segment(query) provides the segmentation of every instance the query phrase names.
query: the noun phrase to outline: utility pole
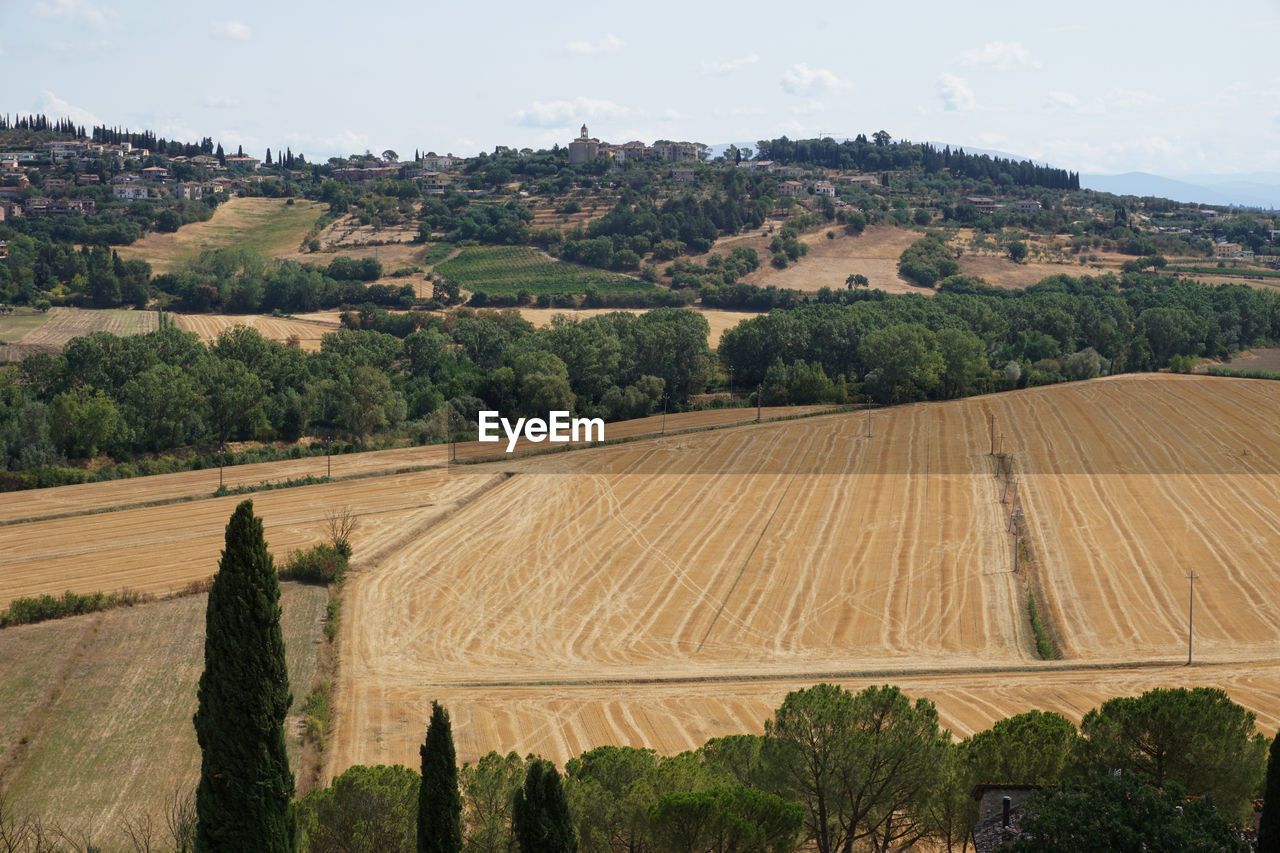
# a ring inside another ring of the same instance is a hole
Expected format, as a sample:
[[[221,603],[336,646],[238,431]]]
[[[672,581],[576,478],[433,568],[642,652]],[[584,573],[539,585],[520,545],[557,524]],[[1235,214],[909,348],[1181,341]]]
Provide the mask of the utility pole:
[[[663,399],[664,408],[662,417],[661,434],[665,436],[665,422],[667,413],[667,409],[668,401],[667,395],[664,394]]]
[[[996,417],[993,413],[989,413],[990,450],[991,455],[995,455],[996,451],[995,442],[995,425]]]
[[[762,382],[757,387],[757,416],[756,421],[758,424],[761,420],[762,392]]]
[[[1193,569],[1191,574],[1186,576],[1190,582],[1189,603],[1188,628],[1188,656],[1187,665],[1190,666],[1192,662],[1193,622],[1194,588],[1194,582],[1198,577]]]
[[[867,408],[867,429],[866,436],[869,440],[872,436],[871,411],[871,403],[868,401]]]

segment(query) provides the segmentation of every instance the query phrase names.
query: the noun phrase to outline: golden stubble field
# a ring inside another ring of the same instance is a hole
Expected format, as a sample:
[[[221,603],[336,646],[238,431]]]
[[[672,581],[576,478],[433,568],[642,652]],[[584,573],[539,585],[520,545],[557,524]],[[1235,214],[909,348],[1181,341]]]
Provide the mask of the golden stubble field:
[[[1280,619],[1268,593],[1280,579],[1272,556],[1280,546],[1280,442],[1272,435],[1280,398],[1272,383],[1171,376],[1127,377],[876,412],[870,440],[861,414],[849,414],[681,437],[514,463],[508,480],[350,579],[329,773],[355,763],[411,761],[431,699],[449,702],[461,758],[471,760],[490,749],[538,752],[561,761],[597,744],[623,743],[676,752],[718,735],[759,730],[788,690],[826,679],[852,686],[892,682],[937,700],[944,723],[963,735],[1032,706],[1061,711],[1076,719],[1105,698],[1161,685],[1220,684],[1259,715],[1264,730],[1280,721]],[[1005,514],[988,451],[992,414],[1017,467],[1036,565],[1033,583],[1066,655],[1062,661],[1038,662],[1031,648],[1024,576],[1013,574]],[[1197,666],[1185,668],[1186,569],[1197,569]]]
[[[158,838],[164,836],[166,800],[193,791],[199,775],[200,754],[192,722],[197,703],[196,687],[202,671],[206,595],[195,596],[0,631],[0,681],[5,701],[0,704],[0,789],[7,799],[8,816],[38,815],[78,835],[82,833],[104,850],[133,850],[123,833],[125,822],[149,816]],[[327,592],[322,586],[282,585],[282,625],[294,702],[286,726],[286,745],[296,775],[301,775],[302,702],[316,680]]]
[[[164,594],[210,576],[216,566],[226,520],[244,496],[213,497],[220,475],[214,468],[158,476],[0,494],[0,608],[22,596],[129,589],[138,592]],[[350,509],[359,525],[353,538],[358,560],[365,559],[448,513],[506,475],[507,465],[448,465],[450,447],[444,444],[337,456],[321,456],[225,468],[222,479],[228,488],[332,475],[332,482],[248,494],[264,521],[269,542],[276,555],[325,540],[329,511]],[[755,419],[756,409],[720,409],[667,415],[665,429],[672,432],[748,422]],[[606,436],[611,440],[659,433],[665,427],[661,415],[607,425]],[[472,461],[504,456],[505,442],[456,444],[453,452],[460,461]],[[763,408],[764,419],[806,414],[821,407]],[[520,440],[518,454],[547,448]]]
[[[449,705],[461,761],[490,751],[537,752],[559,762],[600,744],[628,744],[675,752],[731,732],[757,732],[788,691],[826,679],[851,687],[890,682],[937,702],[943,723],[962,736],[1030,707],[1060,711],[1076,720],[1106,698],[1159,686],[1214,684],[1257,713],[1264,732],[1280,724],[1280,616],[1273,601],[1280,544],[1280,386],[1260,381],[1144,374],[873,412],[870,439],[862,411],[648,438],[616,446],[399,474],[443,447],[335,459],[367,477],[254,495],[274,552],[322,539],[324,510],[347,505],[361,515],[354,568],[345,591],[326,775],[353,763],[414,763],[432,698]],[[169,588],[210,573],[235,498],[208,499],[210,471],[31,493],[32,509],[0,499],[0,598],[66,589]],[[1015,464],[1034,560],[1034,572],[1014,574],[999,485],[988,452],[991,415]],[[1036,660],[1025,608],[1028,578],[1065,654],[1061,661]],[[1185,668],[1186,571],[1196,570],[1196,666]],[[669,416],[668,431],[753,417],[738,410]],[[249,482],[313,471],[322,458],[252,471]],[[200,496],[190,503],[107,511],[145,498],[150,488],[158,501]],[[494,452],[491,446],[461,445],[463,460]],[[641,436],[660,420],[615,426]],[[66,517],[23,522],[30,514]]]
[[[213,343],[223,331],[239,326],[254,328],[267,340],[295,343],[302,349],[309,352],[320,351],[323,335],[340,331],[342,323],[335,317],[332,321],[313,318],[290,318],[267,315],[174,314],[178,327],[184,331],[195,333],[204,343]]]

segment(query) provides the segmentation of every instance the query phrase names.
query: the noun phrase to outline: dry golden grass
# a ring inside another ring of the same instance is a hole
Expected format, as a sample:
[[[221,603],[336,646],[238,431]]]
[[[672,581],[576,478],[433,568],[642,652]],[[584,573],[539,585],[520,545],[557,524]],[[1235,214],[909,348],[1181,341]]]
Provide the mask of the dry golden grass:
[[[167,796],[193,789],[198,778],[200,754],[191,720],[196,707],[196,687],[203,665],[205,594],[0,631],[0,717],[0,779],[14,815],[39,815],[66,828],[91,832],[92,840],[106,849],[124,849],[123,821],[148,814],[162,831]],[[282,623],[294,702],[286,733],[290,756],[297,774],[302,725],[299,708],[316,677],[327,591],[319,586],[282,585]]]
[[[223,331],[240,325],[256,329],[265,339],[283,342],[296,342],[304,351],[313,352],[320,350],[322,336],[338,331],[341,327],[337,319],[329,320],[274,317],[270,315],[175,314],[174,317],[182,330],[195,333],[206,343],[213,342]]]
[[[644,313],[648,309],[580,309],[569,311],[563,309],[519,308],[519,312],[523,318],[539,327],[548,325],[556,315],[565,315],[579,320],[620,310],[636,315]],[[704,308],[692,308],[706,319],[710,327],[708,342],[712,349],[716,348],[724,331],[735,326],[741,321],[757,315],[753,312],[743,312]]]
[[[184,226],[174,233],[150,233],[131,245],[118,247],[117,251],[123,259],[141,259],[151,264],[153,273],[159,274],[172,271],[205,250],[221,248],[248,248],[266,257],[291,257],[296,253],[301,240],[326,208],[321,203],[298,199],[288,205],[284,199],[235,197],[219,205],[210,220]]]

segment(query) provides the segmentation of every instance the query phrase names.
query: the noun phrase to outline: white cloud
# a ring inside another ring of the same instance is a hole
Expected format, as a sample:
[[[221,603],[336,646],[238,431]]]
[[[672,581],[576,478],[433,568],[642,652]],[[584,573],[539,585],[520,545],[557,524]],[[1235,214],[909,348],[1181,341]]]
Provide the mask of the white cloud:
[[[251,40],[252,32],[250,27],[242,22],[232,20],[215,24],[211,32],[214,37],[240,41]]]
[[[758,54],[753,54],[729,60],[704,61],[702,65],[703,73],[715,76],[727,75],[738,71],[747,66],[758,62],[760,58]]]
[[[594,42],[584,41],[576,41],[567,43],[565,49],[570,53],[584,55],[589,55],[603,53],[611,53],[619,51],[625,45],[622,40],[611,34],[607,34]]]
[[[661,114],[662,121],[687,121],[690,117],[690,116],[672,108],[666,108]]]
[[[72,119],[77,125],[83,125],[87,128],[106,123],[88,110],[75,106],[48,90],[42,90],[38,105],[34,111],[48,115],[51,119],[57,117],[66,117]]]
[[[223,95],[207,95],[205,101],[206,106],[213,108],[232,108],[239,106],[239,101],[231,96]]]
[[[816,99],[809,99],[808,101],[791,109],[792,115],[811,115],[824,112],[828,109],[824,103]]]
[[[1018,42],[989,42],[979,49],[970,49],[961,54],[959,60],[962,65],[973,67],[989,67],[999,71],[1009,71],[1018,68],[1037,68],[1041,67],[1039,62],[1032,59],[1028,50]]]
[[[938,95],[942,101],[944,109],[950,111],[968,111],[976,108],[976,102],[974,94],[966,80],[948,73],[944,73],[939,76],[937,83]]]
[[[1110,94],[1108,98],[1108,106],[1117,109],[1132,109],[1155,104],[1159,102],[1159,98],[1145,91],[1129,90],[1116,87]]]
[[[784,74],[780,84],[785,91],[791,94],[804,95],[824,91],[838,91],[847,88],[851,85],[839,79],[835,74],[828,70],[811,68],[805,63],[799,63],[791,68]]]
[[[1056,91],[1049,91],[1046,96],[1046,106],[1050,108],[1059,108],[1063,109],[1074,110],[1078,108],[1080,103],[1079,98],[1071,93]]]
[[[578,123],[597,118],[616,118],[627,114],[627,109],[609,100],[578,97],[571,101],[567,100],[547,101],[534,101],[529,108],[518,111],[515,117],[517,124],[528,127],[549,128],[570,127]]]
[[[81,21],[93,28],[102,31],[117,30],[119,26],[117,13],[107,5],[93,3],[88,0],[40,0],[34,6],[36,13],[49,18],[62,18],[73,21]]]

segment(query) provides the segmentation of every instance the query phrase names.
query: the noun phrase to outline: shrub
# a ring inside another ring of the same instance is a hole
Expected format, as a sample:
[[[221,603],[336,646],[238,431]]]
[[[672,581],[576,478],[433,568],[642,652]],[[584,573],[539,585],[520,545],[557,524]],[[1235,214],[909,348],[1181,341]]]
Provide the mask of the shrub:
[[[339,547],[328,544],[321,544],[308,549],[297,549],[290,553],[285,565],[279,572],[280,579],[297,581],[305,583],[326,584],[339,582],[347,568],[348,558]]]

